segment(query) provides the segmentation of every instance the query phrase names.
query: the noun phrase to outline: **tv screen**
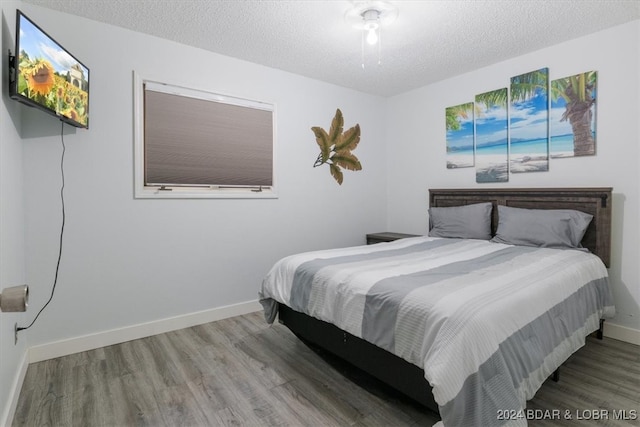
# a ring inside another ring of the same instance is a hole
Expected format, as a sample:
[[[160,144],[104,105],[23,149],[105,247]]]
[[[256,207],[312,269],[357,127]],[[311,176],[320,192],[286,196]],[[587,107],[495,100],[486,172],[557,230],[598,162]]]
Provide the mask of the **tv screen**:
[[[13,62],[13,69],[10,73],[10,94],[12,98],[30,106],[38,108],[61,119],[65,122],[80,128],[88,128],[89,110],[89,69],[79,61],[19,10],[16,12],[16,52]]]

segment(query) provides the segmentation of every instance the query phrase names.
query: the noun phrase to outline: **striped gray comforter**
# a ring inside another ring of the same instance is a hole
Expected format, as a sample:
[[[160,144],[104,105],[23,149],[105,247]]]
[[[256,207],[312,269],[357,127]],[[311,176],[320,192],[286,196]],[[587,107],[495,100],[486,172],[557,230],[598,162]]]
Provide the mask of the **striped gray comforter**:
[[[614,308],[608,285],[607,270],[599,258],[592,254],[580,251],[511,246],[487,241],[418,237],[387,243],[304,253],[290,256],[278,261],[264,279],[259,296],[269,323],[275,320],[278,301],[298,311],[333,324],[390,352],[424,369],[445,426],[488,426],[508,423],[526,425],[526,418],[500,419],[499,414],[518,414],[550,374],[575,351],[583,345],[585,336],[599,328],[599,319],[613,316]]]

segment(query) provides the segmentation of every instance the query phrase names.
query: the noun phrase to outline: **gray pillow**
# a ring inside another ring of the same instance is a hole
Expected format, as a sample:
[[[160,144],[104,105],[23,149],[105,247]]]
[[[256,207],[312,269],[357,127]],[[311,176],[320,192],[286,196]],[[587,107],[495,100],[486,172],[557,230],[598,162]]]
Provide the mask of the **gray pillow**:
[[[429,208],[429,219],[430,227],[429,236],[435,237],[454,238],[477,239],[487,240],[491,239],[491,222],[492,202],[487,202],[462,206],[448,207],[435,207]]]
[[[500,243],[516,245],[555,248],[582,248],[581,241],[593,216],[586,213],[574,210],[547,210],[515,208],[498,205],[498,225],[496,235],[490,241]]]

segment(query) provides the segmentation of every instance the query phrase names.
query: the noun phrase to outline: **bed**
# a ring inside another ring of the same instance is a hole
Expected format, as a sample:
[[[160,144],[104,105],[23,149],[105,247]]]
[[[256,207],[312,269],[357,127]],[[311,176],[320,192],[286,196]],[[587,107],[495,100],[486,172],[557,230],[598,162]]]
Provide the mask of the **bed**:
[[[330,351],[439,413],[445,426],[468,425],[526,425],[525,406],[548,376],[555,372],[566,359],[584,344],[585,336],[602,329],[602,320],[615,314],[606,269],[610,263],[612,188],[520,189],[429,189],[430,234],[378,244],[294,254],[278,261],[264,279],[259,295],[268,323],[277,319],[304,341]]]

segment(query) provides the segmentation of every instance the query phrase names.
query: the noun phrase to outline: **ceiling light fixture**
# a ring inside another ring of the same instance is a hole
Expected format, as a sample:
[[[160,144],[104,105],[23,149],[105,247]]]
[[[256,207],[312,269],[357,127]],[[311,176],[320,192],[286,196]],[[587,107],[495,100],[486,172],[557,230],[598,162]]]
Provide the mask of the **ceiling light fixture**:
[[[390,24],[398,17],[398,8],[387,1],[381,0],[370,0],[368,1],[352,1],[353,7],[345,12],[345,19],[348,24],[361,31],[362,37],[361,49],[362,63],[362,67],[364,70],[364,63],[365,39],[368,44],[373,46],[377,45],[378,61],[378,65],[380,65],[381,37],[382,27]]]

